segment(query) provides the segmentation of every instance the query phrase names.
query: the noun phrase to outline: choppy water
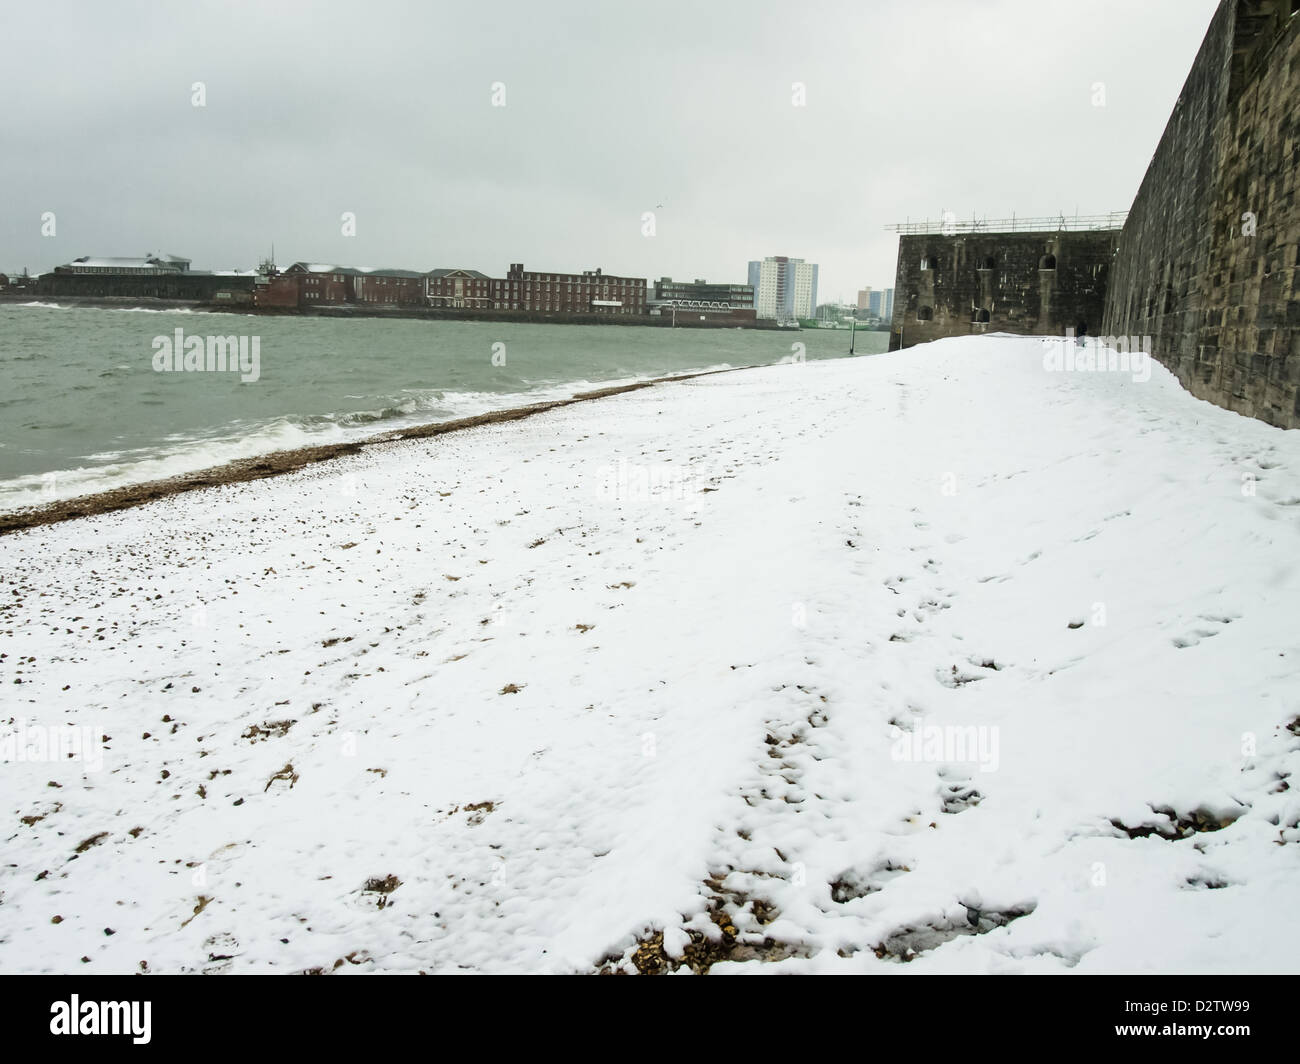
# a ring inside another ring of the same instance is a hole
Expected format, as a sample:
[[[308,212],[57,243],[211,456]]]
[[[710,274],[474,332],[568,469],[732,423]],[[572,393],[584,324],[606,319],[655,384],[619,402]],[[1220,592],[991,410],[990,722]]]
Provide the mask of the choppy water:
[[[163,477],[291,447],[349,440],[404,426],[435,422],[572,394],[590,388],[700,369],[769,364],[791,359],[792,343],[803,343],[809,359],[846,357],[847,331],[670,330],[665,328],[259,316],[163,311],[139,311],[0,304],[0,511]],[[260,370],[257,381],[242,381],[239,372],[155,372],[155,336],[173,337],[178,327],[187,336],[259,336]],[[855,346],[859,355],[884,351],[889,335],[858,331]]]

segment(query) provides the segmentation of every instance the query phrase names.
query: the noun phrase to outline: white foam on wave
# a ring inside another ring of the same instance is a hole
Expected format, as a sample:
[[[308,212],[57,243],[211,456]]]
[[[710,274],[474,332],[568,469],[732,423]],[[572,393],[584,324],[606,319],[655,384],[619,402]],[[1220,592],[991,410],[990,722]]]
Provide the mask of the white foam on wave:
[[[567,399],[584,392],[629,385],[660,376],[671,377],[732,368],[724,363],[710,367],[662,374],[629,375],[612,379],[538,382],[526,391],[512,392],[420,390],[410,395],[391,397],[389,404],[379,409],[321,413],[304,417],[283,417],[247,427],[235,423],[225,435],[196,437],[177,432],[162,438],[156,447],[101,452],[84,456],[82,465],[40,474],[30,474],[0,482],[0,513],[192,473],[236,461],[300,447],[349,442],[409,427],[452,420],[515,407]]]
[[[245,435],[211,439],[189,439],[170,441],[170,449],[162,453],[140,449],[131,451],[103,452],[85,457],[91,464],[62,469],[43,474],[31,474],[0,482],[0,513],[185,474],[239,460],[302,446],[342,442],[348,435],[336,425],[307,430],[286,419],[280,419]]]
[[[104,311],[119,313],[202,315],[228,317],[236,316],[259,317],[254,314],[240,314],[222,310],[205,310],[181,307],[173,308],[153,308],[133,306],[122,307],[76,304],[69,305],[43,301],[33,301],[21,303],[0,304],[0,310],[6,307],[18,309],[23,308],[52,309],[71,311]]]

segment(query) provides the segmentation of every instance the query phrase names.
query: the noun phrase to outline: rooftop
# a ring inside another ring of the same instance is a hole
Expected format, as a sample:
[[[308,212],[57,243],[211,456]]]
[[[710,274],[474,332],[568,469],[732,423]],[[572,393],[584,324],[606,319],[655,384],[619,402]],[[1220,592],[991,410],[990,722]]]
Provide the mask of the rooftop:
[[[418,279],[424,277],[425,272],[396,268],[366,266],[355,268],[355,273],[368,276],[380,276]]]
[[[72,261],[68,266],[77,266],[99,268],[163,268],[180,269],[179,262],[189,262],[185,260],[164,259],[157,257],[100,257],[82,256]]]
[[[458,274],[469,278],[486,280],[490,279],[487,275],[479,271],[462,268],[439,268],[428,271],[427,276],[434,278],[441,278],[449,275]]]

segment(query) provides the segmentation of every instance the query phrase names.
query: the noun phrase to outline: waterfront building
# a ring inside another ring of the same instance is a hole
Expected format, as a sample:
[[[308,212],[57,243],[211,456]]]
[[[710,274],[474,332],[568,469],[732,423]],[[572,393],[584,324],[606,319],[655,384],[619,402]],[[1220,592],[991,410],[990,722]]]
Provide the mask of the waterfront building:
[[[525,271],[522,263],[513,263],[505,278],[491,281],[492,300],[496,309],[551,313],[646,314],[647,279],[607,275],[599,267],[579,274]]]
[[[818,266],[800,259],[783,256],[770,256],[762,260],[751,260],[748,265],[748,280],[755,293],[755,307],[758,318],[782,320],[813,317],[816,301]]]
[[[255,305],[266,307],[296,307],[341,306],[351,304],[419,307],[426,305],[425,275],[419,271],[378,267],[349,267],[332,264],[296,262],[281,273],[262,277],[253,297]]]
[[[182,257],[169,255],[155,255],[151,253],[141,258],[117,257],[102,258],[83,256],[67,264],[55,267],[53,272],[57,274],[99,274],[141,276],[177,275],[190,272],[191,260]]]
[[[346,303],[353,288],[351,279],[355,272],[353,268],[326,264],[296,262],[270,283],[267,294],[268,302],[264,305],[285,305],[304,306],[341,305]],[[281,293],[290,294],[294,297],[292,304],[281,302]]]
[[[97,298],[142,298],[200,302],[250,302],[257,277],[256,271],[216,271],[192,270],[190,258],[151,253],[139,258],[82,256],[35,279],[36,294],[43,296],[71,296]]]
[[[652,300],[657,303],[692,303],[721,304],[730,309],[754,309],[754,289],[750,284],[711,283],[699,278],[692,282],[674,281],[668,277],[664,277],[655,282]]]
[[[351,283],[351,301],[359,304],[399,306],[426,306],[426,275],[418,271],[394,268],[360,267],[350,273]]]
[[[427,304],[431,307],[446,308],[493,309],[492,286],[498,283],[479,271],[462,268],[440,268],[428,272],[425,276],[425,293]]]

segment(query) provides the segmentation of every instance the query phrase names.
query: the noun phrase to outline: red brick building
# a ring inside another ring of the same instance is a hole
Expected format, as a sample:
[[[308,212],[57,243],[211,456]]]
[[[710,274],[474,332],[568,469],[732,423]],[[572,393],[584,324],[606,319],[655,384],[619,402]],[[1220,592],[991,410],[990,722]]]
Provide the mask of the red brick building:
[[[498,284],[481,272],[460,268],[441,268],[430,271],[425,276],[425,296],[428,306],[444,308],[492,309],[494,297],[492,285]]]
[[[259,285],[254,294],[254,305],[270,307],[311,307],[325,305],[342,305],[348,302],[354,289],[352,279],[357,271],[348,267],[297,262],[273,278],[265,285]]]
[[[255,307],[295,308],[300,305],[301,274],[293,275],[282,273],[270,277],[267,281],[256,286],[253,293],[253,303]]]
[[[297,307],[338,306],[347,304],[401,306],[426,306],[424,275],[418,271],[368,267],[358,268],[298,262],[291,266],[264,285],[259,285],[254,296],[254,305],[268,307]]]
[[[350,272],[352,286],[351,301],[360,304],[398,306],[426,306],[425,275],[417,271],[385,268],[372,268],[362,267]]]
[[[599,268],[578,274],[563,274],[523,270],[523,264],[512,264],[505,279],[492,281],[493,301],[497,309],[537,312],[633,314],[646,314],[646,279],[606,275]]]
[[[608,275],[598,268],[578,274],[558,274],[524,270],[522,264],[512,264],[506,278],[492,278],[478,271],[462,268],[437,268],[426,273],[386,268],[358,268],[298,262],[257,287],[252,301],[258,307],[309,308],[325,306],[368,305],[569,314],[576,313],[639,315],[647,314],[647,288],[645,279]]]

